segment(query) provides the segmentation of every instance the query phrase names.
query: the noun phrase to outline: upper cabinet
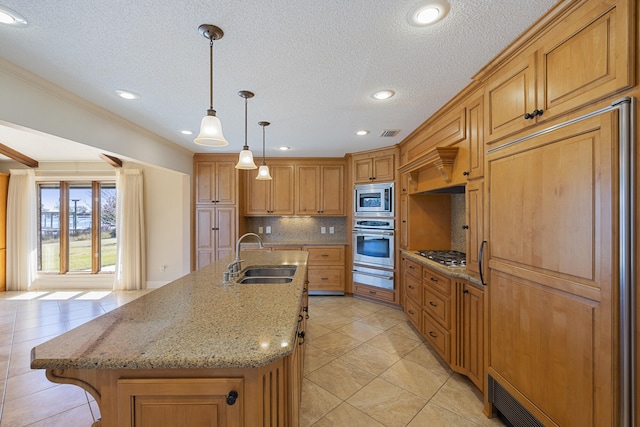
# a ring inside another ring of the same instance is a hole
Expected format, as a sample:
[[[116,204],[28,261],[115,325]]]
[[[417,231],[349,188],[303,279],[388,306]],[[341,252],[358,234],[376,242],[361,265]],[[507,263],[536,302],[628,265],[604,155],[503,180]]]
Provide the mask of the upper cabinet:
[[[395,171],[394,154],[379,154],[374,152],[372,153],[353,155],[353,180],[354,184],[377,182],[394,181],[395,175]]]
[[[269,163],[270,172],[273,180],[255,180],[255,171],[248,171],[245,188],[246,200],[245,215],[250,216],[285,215],[294,215],[294,164],[287,164]]]
[[[572,13],[557,21],[532,47],[516,56],[488,78],[485,84],[485,139],[488,143],[513,134],[534,124],[551,119],[630,87],[633,83],[633,68],[629,66],[632,53],[632,26],[629,19],[629,1],[614,1],[588,0]]]
[[[195,164],[196,200],[196,204],[219,204],[232,205],[236,203],[236,171],[234,161],[228,161],[224,160],[218,161],[200,161],[196,159]]]
[[[330,216],[345,216],[344,167],[344,163],[340,164],[298,164],[296,167],[296,184],[295,215]]]

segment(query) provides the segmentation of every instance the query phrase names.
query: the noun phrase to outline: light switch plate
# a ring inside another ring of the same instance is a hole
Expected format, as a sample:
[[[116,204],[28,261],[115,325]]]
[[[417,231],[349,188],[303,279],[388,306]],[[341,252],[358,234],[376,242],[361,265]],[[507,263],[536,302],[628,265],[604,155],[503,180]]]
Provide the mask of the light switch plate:
[[[330,234],[334,234],[335,229],[333,228],[335,227],[329,227],[329,232]]]
[[[263,234],[264,232],[264,227],[260,226],[259,225],[258,232],[259,234]]]
[[[271,226],[266,226],[266,234],[271,234]]]
[[[324,227],[321,227],[321,234],[326,234],[326,227],[322,226]]]

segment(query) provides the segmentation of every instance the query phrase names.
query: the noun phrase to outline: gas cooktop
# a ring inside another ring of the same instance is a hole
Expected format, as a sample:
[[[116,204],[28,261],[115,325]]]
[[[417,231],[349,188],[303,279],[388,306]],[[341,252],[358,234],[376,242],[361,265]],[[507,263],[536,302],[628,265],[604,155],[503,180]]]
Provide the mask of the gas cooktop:
[[[449,267],[466,267],[466,254],[458,251],[443,251],[425,250],[421,250],[417,252],[422,256],[439,263]]]

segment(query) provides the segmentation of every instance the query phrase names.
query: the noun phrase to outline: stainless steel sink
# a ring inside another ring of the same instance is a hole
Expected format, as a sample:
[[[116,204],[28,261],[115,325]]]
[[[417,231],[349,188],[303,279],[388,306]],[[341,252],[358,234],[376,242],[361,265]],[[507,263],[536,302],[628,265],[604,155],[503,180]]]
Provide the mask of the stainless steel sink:
[[[278,284],[289,283],[293,280],[292,277],[276,277],[270,276],[272,277],[245,277],[241,279],[238,283],[243,284]]]
[[[297,267],[295,266],[263,266],[259,267],[250,267],[246,269],[243,273],[245,277],[257,277],[255,276],[264,277],[291,277],[295,274]]]

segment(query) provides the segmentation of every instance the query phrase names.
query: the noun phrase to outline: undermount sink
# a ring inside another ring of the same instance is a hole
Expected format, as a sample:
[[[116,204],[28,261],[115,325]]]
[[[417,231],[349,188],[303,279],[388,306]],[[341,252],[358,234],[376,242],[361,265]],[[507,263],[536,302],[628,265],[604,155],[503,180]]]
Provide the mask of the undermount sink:
[[[276,277],[273,276],[269,277],[245,277],[241,279],[238,283],[243,284],[278,284],[289,283],[293,280],[292,277]]]
[[[246,269],[243,273],[245,277],[257,277],[255,276],[264,277],[291,277],[295,274],[297,267],[295,266],[265,266],[260,267],[250,267]]]

